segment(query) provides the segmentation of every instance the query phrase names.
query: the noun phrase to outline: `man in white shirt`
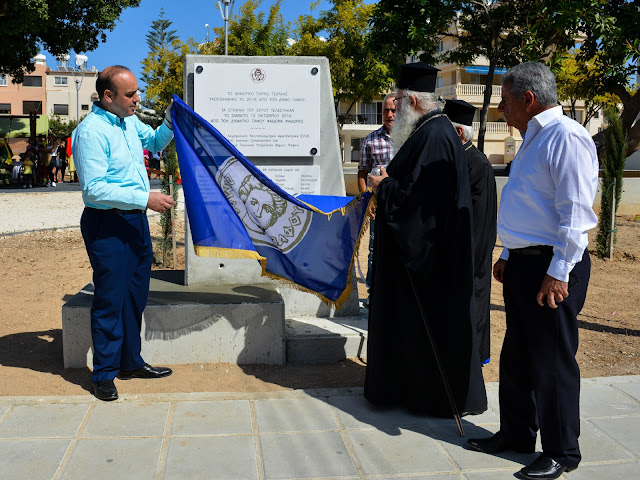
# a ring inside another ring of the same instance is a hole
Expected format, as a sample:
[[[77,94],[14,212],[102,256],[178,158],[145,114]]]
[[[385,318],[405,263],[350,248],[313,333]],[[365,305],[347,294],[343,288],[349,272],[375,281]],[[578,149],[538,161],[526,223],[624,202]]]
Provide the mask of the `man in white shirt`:
[[[500,359],[500,431],[488,439],[469,439],[468,447],[486,453],[496,453],[507,450],[534,453],[538,428],[541,434],[542,453],[535,461],[518,472],[523,479],[556,479],[564,472],[576,469],[581,458],[578,442],[580,371],[575,357],[578,346],[577,316],[584,304],[590,272],[587,232],[598,223],[592,208],[597,186],[598,164],[595,146],[589,134],[581,125],[565,116],[557,102],[555,77],[547,67],[539,63],[525,63],[513,68],[503,76],[502,100],[498,108],[505,116],[507,123],[521,130],[523,142],[512,164],[509,179],[502,192],[498,221],[498,234],[505,248],[493,269],[495,279],[503,284],[507,327]]]

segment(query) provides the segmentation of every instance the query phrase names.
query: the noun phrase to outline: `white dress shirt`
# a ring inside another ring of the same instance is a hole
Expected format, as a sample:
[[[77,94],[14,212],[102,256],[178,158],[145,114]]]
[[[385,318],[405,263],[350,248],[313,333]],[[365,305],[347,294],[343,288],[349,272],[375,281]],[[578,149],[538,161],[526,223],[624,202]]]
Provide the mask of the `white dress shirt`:
[[[511,165],[509,178],[501,194],[497,230],[504,247],[501,258],[508,259],[508,249],[521,248],[538,245],[552,245],[554,254],[547,271],[550,276],[566,282],[572,269],[581,259],[588,242],[587,231],[597,225],[597,217],[592,208],[598,184],[598,162],[595,144],[586,129],[577,122],[563,115],[561,106],[557,106],[542,112],[529,121],[523,137],[523,142]]]

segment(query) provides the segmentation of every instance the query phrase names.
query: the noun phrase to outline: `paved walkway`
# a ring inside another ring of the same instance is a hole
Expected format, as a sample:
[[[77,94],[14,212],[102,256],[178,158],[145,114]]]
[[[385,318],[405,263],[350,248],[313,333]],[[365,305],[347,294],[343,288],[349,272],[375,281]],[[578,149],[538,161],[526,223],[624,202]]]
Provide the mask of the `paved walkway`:
[[[453,421],[411,415],[401,410],[376,410],[363,399],[361,389],[243,394],[213,393],[124,396],[114,403],[100,402],[89,396],[59,397],[0,397],[0,478],[15,480],[61,479],[135,479],[195,480],[200,479],[315,479],[473,480],[514,479],[513,473],[534,459],[535,455],[510,454],[491,456],[466,450]],[[577,470],[562,477],[573,480],[596,479],[638,479],[640,473],[640,376],[583,379],[581,409],[583,462]],[[488,384],[490,410],[479,416],[464,418],[465,437],[487,436],[498,429],[497,383]]]

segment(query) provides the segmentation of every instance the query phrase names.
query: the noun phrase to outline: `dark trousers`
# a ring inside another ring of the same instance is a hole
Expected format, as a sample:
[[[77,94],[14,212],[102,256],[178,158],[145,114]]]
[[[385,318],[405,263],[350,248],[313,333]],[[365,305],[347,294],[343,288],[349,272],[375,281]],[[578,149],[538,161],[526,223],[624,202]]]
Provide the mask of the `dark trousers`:
[[[510,444],[522,446],[534,446],[538,427],[540,431],[543,452],[554,459],[565,462],[570,466],[577,466],[581,458],[578,442],[580,430],[579,405],[580,383],[580,371],[575,357],[578,346],[577,316],[584,304],[590,275],[590,259],[586,249],[581,261],[573,269],[570,284],[577,280],[569,289],[569,296],[554,309],[547,306],[539,307],[536,298],[552,256],[550,250],[541,255],[525,256],[510,254],[504,274],[504,294],[507,328],[500,358],[500,378],[499,387],[501,431]]]
[[[142,316],[148,297],[151,265],[153,253],[147,217],[144,213],[122,215],[111,211],[101,211],[85,208],[81,220],[81,229],[87,251],[93,270],[93,280],[95,289],[91,313],[91,327],[94,352],[92,382],[114,379],[119,370],[131,371],[142,367],[144,362],[140,355],[141,347],[140,333]]]

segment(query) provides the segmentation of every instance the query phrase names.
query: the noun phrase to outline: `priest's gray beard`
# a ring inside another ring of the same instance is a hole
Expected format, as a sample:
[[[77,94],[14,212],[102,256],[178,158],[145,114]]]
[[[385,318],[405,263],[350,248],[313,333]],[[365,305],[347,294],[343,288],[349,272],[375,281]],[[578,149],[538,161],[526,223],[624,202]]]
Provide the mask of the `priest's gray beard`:
[[[421,113],[413,108],[406,102],[401,109],[397,110],[394,123],[392,130],[392,135],[395,151],[398,152],[406,141],[410,136],[416,126],[417,121],[425,114]],[[400,100],[404,101],[405,99]]]

